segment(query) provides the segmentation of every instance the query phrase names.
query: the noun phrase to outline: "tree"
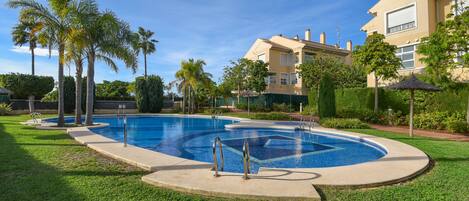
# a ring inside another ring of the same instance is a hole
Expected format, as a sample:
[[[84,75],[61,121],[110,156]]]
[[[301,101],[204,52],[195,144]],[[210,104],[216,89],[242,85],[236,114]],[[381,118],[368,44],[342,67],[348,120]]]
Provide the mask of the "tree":
[[[330,118],[335,117],[336,113],[336,112],[335,89],[333,80],[329,73],[327,73],[321,78],[319,90],[318,111],[320,118]]]
[[[21,11],[19,23],[13,27],[12,35],[14,44],[18,46],[22,46],[29,43],[29,49],[31,53],[31,73],[34,77],[35,73],[35,50],[37,46],[38,42],[38,35],[42,29],[43,25],[36,16],[27,15],[28,11]]]
[[[224,69],[223,82],[227,83],[227,84],[231,85],[232,88],[237,90],[237,102],[239,105],[240,101],[240,96],[242,91],[245,90],[246,84],[246,78],[248,73],[247,70],[247,59],[240,59],[235,62],[231,62],[232,66],[225,67]]]
[[[255,61],[247,60],[242,61],[245,62],[247,67],[247,71],[246,84],[247,89],[254,91],[260,94],[260,93],[264,92],[267,86],[266,81],[265,81],[268,76],[272,74],[268,72],[268,63],[264,63],[264,62],[260,60]]]
[[[116,97],[126,98],[130,97],[130,93],[129,92],[128,87],[130,83],[117,80],[111,82],[109,81],[104,80],[102,84],[97,84],[96,89],[97,93],[100,97],[111,98],[118,98]]]
[[[204,60],[199,60],[189,59],[189,60],[181,62],[181,66],[180,70],[176,73],[176,77],[179,82],[179,89],[183,94],[183,112],[185,112],[186,102],[188,102],[188,112],[193,114],[195,107],[196,93],[199,88],[207,86],[210,83],[212,75],[205,72],[203,68],[206,64]]]
[[[80,31],[79,25],[74,24],[76,28],[72,28],[71,39],[72,42],[66,44],[66,50],[65,61],[68,63],[74,63],[75,67],[75,124],[79,125],[82,124],[82,119],[83,93],[83,68],[84,62],[86,58],[86,54],[83,39],[82,41],[83,36],[83,32]]]
[[[437,84],[444,87],[449,83],[460,80],[454,70],[460,68],[462,72],[469,67],[469,9],[463,6],[462,1],[461,4],[457,4],[454,9],[456,12],[449,15],[447,20],[445,22],[438,25],[437,31],[422,40],[422,44],[418,47],[418,52],[424,56],[420,60],[427,65],[426,70],[429,74],[431,79]],[[468,125],[469,123],[469,96],[468,98],[468,105],[466,117]]]
[[[367,37],[364,45],[356,47],[353,53],[353,58],[357,65],[365,67],[367,74],[373,74],[375,79],[374,95],[375,95],[374,111],[378,112],[379,108],[378,101],[379,96],[378,95],[379,80],[386,80],[398,77],[398,69],[402,67],[401,61],[395,54],[397,47],[388,43],[384,41],[385,37],[384,35],[375,33]]]
[[[22,11],[20,14],[20,22],[14,27],[12,32],[13,40],[14,44],[21,46],[25,44],[29,44],[29,49],[31,53],[31,73],[34,77],[35,73],[35,50],[37,46],[38,40],[38,34],[42,28],[42,24],[37,17],[31,16],[26,15],[27,12]],[[34,102],[35,98],[32,94],[28,97],[29,101],[29,107],[30,113],[34,112]]]
[[[49,8],[41,4],[34,0],[9,0],[8,5],[13,8],[21,8],[25,12],[24,15],[32,18],[36,18],[43,23],[43,29],[39,35],[39,39],[48,45],[49,49],[54,47],[58,48],[59,57],[58,64],[58,126],[63,127],[65,123],[64,120],[64,64],[65,46],[69,38],[71,17],[71,8],[73,1],[57,0],[49,0]]]
[[[93,125],[94,91],[94,80],[95,64],[96,60],[104,61],[112,70],[117,72],[118,67],[113,59],[116,58],[124,61],[125,65],[135,73],[137,67],[136,56],[132,50],[131,52],[131,32],[128,24],[117,18],[114,13],[110,11],[100,12],[96,3],[94,0],[89,0],[85,1],[80,1],[76,8],[76,18],[75,18],[80,26],[78,28],[83,36],[82,40],[85,45],[85,50],[87,57],[88,64],[87,75],[86,116],[85,125]]]
[[[145,30],[143,27],[139,27],[137,33],[134,33],[132,43],[133,43],[133,47],[137,54],[141,51],[142,51],[144,58],[144,76],[146,79],[147,75],[147,55],[150,54],[154,53],[156,50],[156,45],[154,44],[158,43],[158,41],[152,38],[154,34],[155,33],[149,30]]]

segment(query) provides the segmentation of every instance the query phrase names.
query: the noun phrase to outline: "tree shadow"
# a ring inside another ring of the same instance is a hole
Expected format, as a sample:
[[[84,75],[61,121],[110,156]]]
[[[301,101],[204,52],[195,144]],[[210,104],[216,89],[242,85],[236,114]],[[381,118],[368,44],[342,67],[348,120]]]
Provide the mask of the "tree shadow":
[[[43,151],[39,148],[31,147],[22,147],[23,144],[34,144],[29,142],[35,138],[26,139],[23,135],[15,139],[16,133],[26,133],[32,131],[27,131],[23,125],[9,123],[8,126],[12,127],[7,130],[4,123],[0,123],[0,187],[0,200],[83,200],[83,196],[70,187],[62,177],[60,171],[54,167],[43,163],[36,159],[33,153],[41,157],[47,157],[47,153],[39,153],[34,151]]]
[[[34,138],[40,140],[57,140],[72,139],[68,134],[61,134],[57,135],[53,134],[55,135],[38,135],[38,136]]]

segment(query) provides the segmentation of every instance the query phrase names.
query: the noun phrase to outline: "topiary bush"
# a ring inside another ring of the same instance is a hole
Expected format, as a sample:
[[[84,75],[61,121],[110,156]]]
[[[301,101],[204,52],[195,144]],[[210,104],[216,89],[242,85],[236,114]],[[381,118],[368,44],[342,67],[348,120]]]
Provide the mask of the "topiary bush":
[[[136,78],[135,87],[135,98],[137,106],[139,112],[146,113],[157,113],[161,112],[163,105],[164,98],[163,95],[163,81],[159,76],[151,75],[146,78],[140,77]]]
[[[335,90],[334,83],[330,75],[327,74],[322,77],[320,84],[319,93],[318,110],[320,118],[326,118],[335,117],[336,113],[336,109]]]
[[[147,77],[146,84],[146,92],[148,93],[147,98],[148,96],[148,112],[153,113],[160,113],[163,107],[164,95],[164,84],[160,76],[151,75]]]
[[[0,74],[0,87],[6,88],[13,92],[12,98],[23,99],[27,99],[31,95],[35,96],[36,98],[40,99],[49,92],[53,90],[54,86],[54,81],[53,77],[47,76],[36,76],[24,74],[19,74],[14,73],[10,74]]]
[[[358,119],[352,119],[334,118],[328,118],[324,119],[321,119],[320,123],[323,127],[341,129],[366,129],[370,128],[368,124],[364,123]]]

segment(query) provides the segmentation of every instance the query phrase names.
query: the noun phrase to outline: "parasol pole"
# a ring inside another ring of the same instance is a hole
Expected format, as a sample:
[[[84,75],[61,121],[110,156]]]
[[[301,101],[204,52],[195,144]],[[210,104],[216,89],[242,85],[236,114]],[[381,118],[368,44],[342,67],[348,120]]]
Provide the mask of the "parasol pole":
[[[410,137],[413,137],[413,116],[414,110],[413,112],[414,108],[414,90],[410,90],[410,111],[409,128],[409,133]]]

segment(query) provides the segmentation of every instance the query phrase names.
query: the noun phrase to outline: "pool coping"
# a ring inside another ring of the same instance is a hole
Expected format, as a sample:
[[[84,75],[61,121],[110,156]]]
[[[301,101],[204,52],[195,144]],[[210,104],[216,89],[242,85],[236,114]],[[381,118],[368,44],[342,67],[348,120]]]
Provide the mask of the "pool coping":
[[[280,198],[285,199],[320,199],[319,193],[312,186],[348,186],[371,187],[402,182],[415,177],[424,172],[430,166],[430,159],[425,153],[414,147],[403,143],[388,139],[369,135],[319,127],[315,126],[310,131],[344,136],[368,141],[383,147],[387,153],[383,158],[377,160],[353,165],[324,168],[260,168],[258,174],[250,175],[251,179],[242,181],[240,173],[222,173],[220,177],[213,177],[210,171],[211,163],[189,160],[129,145],[125,149],[121,143],[92,132],[86,127],[68,128],[67,132],[77,141],[103,154],[146,170],[155,172],[142,177],[143,181],[154,185],[192,193],[219,196],[232,196],[245,198],[266,199]],[[241,121],[235,124],[225,125],[229,129],[252,128],[262,128],[285,129],[293,130],[298,129],[296,125],[280,125],[274,123],[280,121],[266,121],[250,120],[232,117],[219,117],[221,118]],[[210,118],[204,115],[151,114],[158,116],[176,116]]]

